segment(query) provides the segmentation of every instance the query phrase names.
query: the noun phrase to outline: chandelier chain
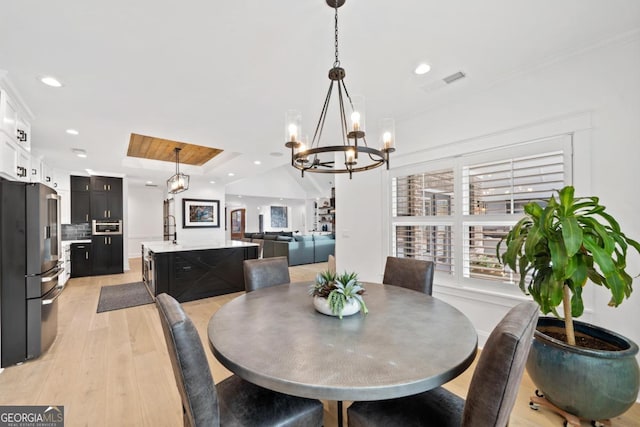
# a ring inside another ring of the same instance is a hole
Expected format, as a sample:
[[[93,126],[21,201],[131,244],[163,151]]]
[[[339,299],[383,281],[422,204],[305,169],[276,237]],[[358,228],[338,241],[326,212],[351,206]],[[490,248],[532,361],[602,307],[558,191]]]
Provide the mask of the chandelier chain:
[[[335,58],[334,67],[338,67],[340,65],[338,47],[338,3],[336,0],[335,5],[335,33],[334,31],[335,39]]]

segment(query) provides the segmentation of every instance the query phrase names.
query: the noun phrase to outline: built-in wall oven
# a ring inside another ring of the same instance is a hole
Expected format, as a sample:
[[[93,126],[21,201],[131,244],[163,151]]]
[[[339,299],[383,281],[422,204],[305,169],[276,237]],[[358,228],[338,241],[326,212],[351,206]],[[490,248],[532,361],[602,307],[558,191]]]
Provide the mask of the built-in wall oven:
[[[122,220],[92,220],[92,236],[101,235],[122,235]]]

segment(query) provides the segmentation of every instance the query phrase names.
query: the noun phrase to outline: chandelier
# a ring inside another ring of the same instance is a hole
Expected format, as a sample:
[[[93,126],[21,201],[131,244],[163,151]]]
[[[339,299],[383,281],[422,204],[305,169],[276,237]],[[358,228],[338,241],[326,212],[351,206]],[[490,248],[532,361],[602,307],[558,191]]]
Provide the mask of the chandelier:
[[[174,148],[175,155],[176,173],[167,180],[167,190],[169,194],[176,194],[185,191],[189,188],[189,176],[179,172],[179,153],[181,150],[181,148]]]
[[[352,173],[373,169],[385,164],[389,169],[389,154],[395,150],[393,119],[384,119],[382,123],[380,149],[370,147],[367,143],[365,134],[363,105],[353,101],[347,90],[344,80],[346,74],[344,69],[340,67],[340,62],[338,53],[338,8],[344,4],[346,0],[326,0],[327,5],[335,9],[335,60],[332,67],[329,71],[328,76],[331,82],[322,109],[310,146],[306,144],[301,135],[301,114],[295,110],[288,111],[285,118],[287,139],[285,146],[291,150],[291,165],[301,171],[303,178],[305,172],[324,173],[348,173],[352,179]],[[321,145],[321,139],[332,94],[334,87],[337,91],[339,116],[342,145]],[[349,124],[346,120],[347,109],[351,112]]]

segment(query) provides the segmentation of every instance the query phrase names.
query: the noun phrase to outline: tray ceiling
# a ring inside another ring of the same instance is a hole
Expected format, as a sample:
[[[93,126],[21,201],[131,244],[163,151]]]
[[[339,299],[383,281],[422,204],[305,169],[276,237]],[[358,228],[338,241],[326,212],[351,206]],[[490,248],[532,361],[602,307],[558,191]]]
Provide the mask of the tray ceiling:
[[[130,137],[127,156],[156,160],[175,162],[175,148],[180,148],[179,160],[181,164],[185,164],[201,166],[222,152],[223,150],[219,149],[149,136],[132,133]]]

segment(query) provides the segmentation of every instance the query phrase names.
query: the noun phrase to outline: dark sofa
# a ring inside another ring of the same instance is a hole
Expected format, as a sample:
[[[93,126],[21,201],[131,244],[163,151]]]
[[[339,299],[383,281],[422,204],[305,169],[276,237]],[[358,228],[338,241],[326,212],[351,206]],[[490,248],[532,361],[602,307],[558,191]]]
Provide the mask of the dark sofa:
[[[242,240],[258,243],[262,249],[262,257],[265,258],[281,256],[287,256],[290,266],[323,262],[328,262],[328,255],[335,255],[335,239],[333,235],[298,235],[292,236],[290,232],[269,232],[265,233],[245,233],[245,238]]]

